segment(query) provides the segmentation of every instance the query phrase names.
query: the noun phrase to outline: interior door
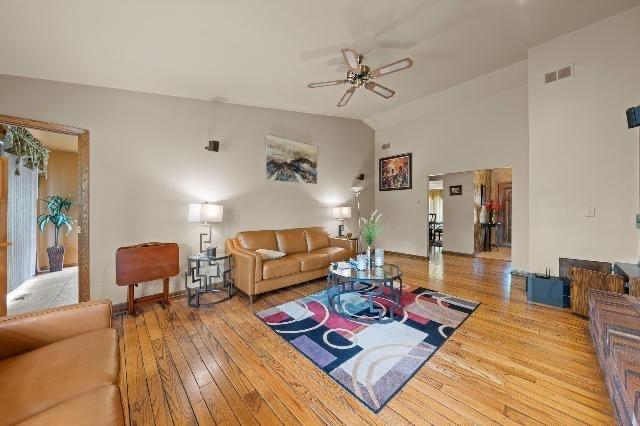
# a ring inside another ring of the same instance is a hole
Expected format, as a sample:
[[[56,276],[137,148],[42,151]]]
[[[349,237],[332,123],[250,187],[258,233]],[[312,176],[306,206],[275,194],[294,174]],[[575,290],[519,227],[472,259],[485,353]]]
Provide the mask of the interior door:
[[[7,240],[7,224],[8,186],[8,159],[5,157],[0,157],[0,317],[7,316],[7,251],[10,244]]]
[[[500,222],[501,224],[498,231],[498,245],[502,246],[511,247],[512,235],[512,182],[502,183],[498,184],[499,197],[499,201],[501,205],[500,218]]]

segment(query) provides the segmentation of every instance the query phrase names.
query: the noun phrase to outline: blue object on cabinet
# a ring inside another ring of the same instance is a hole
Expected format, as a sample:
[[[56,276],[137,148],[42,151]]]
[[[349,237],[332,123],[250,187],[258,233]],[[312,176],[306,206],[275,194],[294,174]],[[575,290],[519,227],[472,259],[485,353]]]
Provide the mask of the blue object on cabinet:
[[[570,306],[570,287],[569,283],[557,277],[548,276],[541,276],[534,274],[527,275],[527,301],[565,308]]]

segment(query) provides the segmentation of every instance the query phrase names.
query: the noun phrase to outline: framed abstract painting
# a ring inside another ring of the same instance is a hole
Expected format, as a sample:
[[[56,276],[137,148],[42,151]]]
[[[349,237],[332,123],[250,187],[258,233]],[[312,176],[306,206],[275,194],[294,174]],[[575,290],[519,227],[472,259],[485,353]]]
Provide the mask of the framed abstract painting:
[[[296,182],[317,184],[317,166],[318,148],[315,146],[286,139],[270,135],[266,135],[266,174],[268,180],[291,182]]]
[[[404,190],[412,188],[412,154],[409,153],[402,154],[379,159],[379,190],[381,191]]]

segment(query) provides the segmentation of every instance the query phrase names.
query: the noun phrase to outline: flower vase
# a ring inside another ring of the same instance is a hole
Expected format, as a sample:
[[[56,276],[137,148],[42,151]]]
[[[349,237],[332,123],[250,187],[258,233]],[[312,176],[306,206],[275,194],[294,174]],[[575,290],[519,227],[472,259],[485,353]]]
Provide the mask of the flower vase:
[[[480,212],[479,221],[481,224],[485,224],[489,221],[487,219],[488,215],[488,211],[485,205],[484,204],[481,208]]]
[[[374,258],[375,256],[374,263],[376,267],[382,267],[384,264],[384,252],[385,251],[380,248],[376,248]]]
[[[370,266],[372,262],[371,261],[371,247],[369,246],[368,245],[366,253],[367,263]]]

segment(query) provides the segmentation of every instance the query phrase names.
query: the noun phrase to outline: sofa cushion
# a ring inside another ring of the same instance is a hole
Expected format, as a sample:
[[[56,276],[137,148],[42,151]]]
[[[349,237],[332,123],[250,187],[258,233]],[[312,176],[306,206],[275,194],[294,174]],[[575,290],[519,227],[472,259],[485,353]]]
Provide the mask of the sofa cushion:
[[[276,236],[274,231],[245,231],[237,234],[240,243],[244,249],[250,250],[265,249],[277,251],[278,247]]]
[[[301,262],[288,256],[282,258],[263,261],[263,280],[294,274],[301,272]]]
[[[328,254],[320,253],[298,253],[287,256],[288,257],[299,260],[301,265],[301,272],[309,271],[321,268],[325,268],[329,266],[330,260]]]
[[[281,230],[275,231],[279,250],[287,254],[300,253],[304,253],[308,252],[305,234],[303,229],[290,229],[286,230]]]
[[[258,249],[254,251],[259,254],[263,260],[277,259],[285,256],[286,254],[287,253],[272,250],[264,249]]]
[[[316,227],[314,228],[307,228],[304,230],[306,238],[308,250],[310,252],[319,249],[329,247],[329,237],[325,229],[321,227]]]
[[[344,248],[338,247],[327,247],[320,249],[315,250],[311,253],[325,254],[329,256],[331,262],[335,262],[339,261],[348,260],[351,255],[351,251]]]
[[[119,353],[116,330],[110,328],[98,330],[47,345],[27,353],[0,361],[0,407],[2,407],[2,421],[11,424],[19,422],[33,416],[58,404],[99,387],[116,383],[119,370]]]
[[[35,415],[17,424],[25,426],[33,426],[40,425],[44,426],[55,425],[103,426],[112,425],[123,425],[124,421],[122,404],[119,390],[116,385],[110,385],[106,386],[102,386],[61,403],[53,407]]]

